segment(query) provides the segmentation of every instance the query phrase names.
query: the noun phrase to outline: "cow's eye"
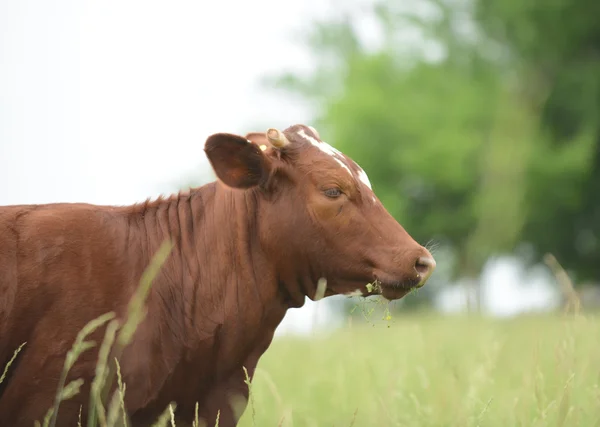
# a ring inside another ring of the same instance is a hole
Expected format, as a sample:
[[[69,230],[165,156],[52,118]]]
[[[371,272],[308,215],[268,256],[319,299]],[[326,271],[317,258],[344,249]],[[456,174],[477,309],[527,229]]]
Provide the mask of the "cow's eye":
[[[342,191],[338,188],[329,188],[324,191],[324,193],[327,197],[332,198],[337,198],[342,195]]]

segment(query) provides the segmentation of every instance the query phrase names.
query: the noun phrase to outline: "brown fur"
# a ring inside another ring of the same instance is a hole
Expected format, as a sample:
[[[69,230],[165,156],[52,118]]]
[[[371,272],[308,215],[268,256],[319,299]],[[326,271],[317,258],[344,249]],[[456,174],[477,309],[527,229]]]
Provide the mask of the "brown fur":
[[[374,197],[368,188],[358,182],[329,155],[318,150],[297,134],[298,129],[316,137],[309,128],[297,124],[284,132],[292,144],[281,149],[270,147],[264,152],[244,138],[227,134],[212,135],[206,142],[206,152],[219,180],[188,192],[127,207],[62,204],[7,206],[0,209],[0,369],[22,342],[27,342],[0,389],[0,426],[29,427],[51,407],[64,360],[78,331],[90,320],[112,310],[122,317],[151,257],[166,238],[174,240],[174,249],[154,282],[148,298],[148,314],[119,361],[127,388],[125,403],[134,426],[150,425],[171,401],[177,401],[176,418],[178,426],[191,425],[195,403],[199,401],[201,418],[214,421],[220,409],[220,427],[233,427],[237,421],[228,404],[230,395],[248,396],[242,366],[252,376],[260,356],[265,352],[288,308],[303,306],[305,295],[313,299],[319,277],[327,278],[327,295],[354,291],[377,277],[383,284],[383,295],[390,299],[400,298],[419,283],[416,259],[432,255],[414,241]],[[85,352],[67,380],[82,378],[86,381],[80,394],[61,404],[57,425],[75,425],[81,403],[87,413],[89,386],[93,378],[97,353],[96,349]],[[334,186],[341,188],[345,194],[333,200],[322,192]],[[103,329],[91,337],[98,343],[103,339]],[[359,167],[345,158],[354,173]]]

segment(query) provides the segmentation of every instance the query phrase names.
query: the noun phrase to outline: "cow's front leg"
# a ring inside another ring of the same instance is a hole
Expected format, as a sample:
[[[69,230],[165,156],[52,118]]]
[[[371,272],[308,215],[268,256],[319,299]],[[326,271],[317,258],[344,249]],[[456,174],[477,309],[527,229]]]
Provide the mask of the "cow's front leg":
[[[215,386],[210,392],[204,403],[202,413],[206,427],[212,427],[216,425],[217,414],[219,419],[218,427],[235,427],[246,409],[249,397],[249,391],[244,370],[241,367],[233,372],[230,377]],[[247,370],[249,379],[252,379],[256,363],[250,366],[244,365]]]

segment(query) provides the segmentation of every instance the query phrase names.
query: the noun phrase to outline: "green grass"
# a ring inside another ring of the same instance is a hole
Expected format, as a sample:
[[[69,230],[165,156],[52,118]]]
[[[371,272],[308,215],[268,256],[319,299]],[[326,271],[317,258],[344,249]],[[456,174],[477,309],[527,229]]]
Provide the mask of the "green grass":
[[[239,426],[462,426],[600,426],[600,321],[595,317],[529,316],[506,320],[461,316],[419,315],[395,316],[388,329],[386,321],[373,319],[374,325],[361,324],[311,338],[283,337],[276,339],[259,363],[252,385],[252,407],[248,406]]]

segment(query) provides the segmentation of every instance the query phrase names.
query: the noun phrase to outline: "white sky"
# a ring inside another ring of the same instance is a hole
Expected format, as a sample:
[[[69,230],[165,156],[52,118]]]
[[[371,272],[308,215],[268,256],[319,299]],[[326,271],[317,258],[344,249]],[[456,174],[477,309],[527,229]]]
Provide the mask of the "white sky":
[[[314,0],[286,3],[274,0],[214,2],[190,1],[79,1],[1,0],[0,11],[1,50],[0,69],[0,181],[13,184],[0,186],[0,203],[37,203],[61,200],[101,203],[129,203],[163,191],[170,183],[177,184],[186,175],[200,175],[206,164],[203,149],[204,140],[210,133],[222,131],[245,132],[256,123],[285,127],[308,118],[307,111],[282,98],[263,94],[257,84],[261,77],[282,67],[304,69],[311,64],[307,54],[291,43],[290,21],[297,29],[319,2]]]
[[[311,120],[309,110],[295,99],[264,92],[257,84],[264,75],[284,69],[310,70],[312,59],[293,37],[314,18],[330,14],[333,6],[320,0],[286,1],[269,0],[212,2],[181,0],[169,2],[130,0],[0,0],[0,205],[25,203],[72,202],[78,201],[102,204],[128,204],[171,191],[187,180],[210,175],[202,147],[208,134],[221,131],[242,133],[271,126],[282,127]],[[321,302],[291,312],[285,323],[306,330],[312,323],[314,307],[322,309],[321,322],[330,322],[326,305]],[[517,307],[501,285],[495,298],[511,308]],[[373,31],[367,31],[365,40],[377,39]],[[451,308],[457,306],[450,297],[445,303]],[[369,30],[369,22],[364,22],[360,27]]]

